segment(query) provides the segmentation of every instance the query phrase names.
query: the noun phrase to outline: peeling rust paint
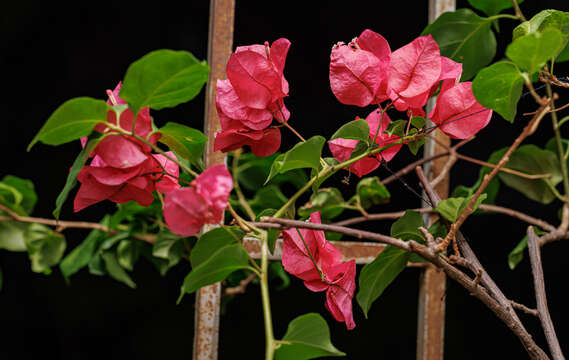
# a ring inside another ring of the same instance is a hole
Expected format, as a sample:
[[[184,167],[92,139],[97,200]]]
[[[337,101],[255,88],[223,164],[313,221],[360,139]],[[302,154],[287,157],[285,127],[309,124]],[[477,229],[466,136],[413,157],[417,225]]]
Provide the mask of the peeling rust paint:
[[[221,129],[215,106],[215,86],[217,79],[225,79],[225,66],[232,50],[233,38],[235,0],[211,0],[210,5],[209,33],[208,44],[208,63],[211,69],[206,89],[205,120],[204,126],[205,134],[209,140],[206,147],[204,157],[206,167],[216,164],[224,163],[226,157],[220,152],[213,152],[213,140],[216,132]],[[196,294],[196,303],[193,354],[193,360],[216,360],[218,356],[219,322],[219,318],[221,291],[221,284],[217,283],[200,289]]]
[[[446,275],[438,270],[432,265],[427,265],[423,271],[419,280],[418,321],[417,360],[442,360],[444,352],[445,295],[446,291]],[[434,139],[426,138],[424,150],[424,157],[446,151],[445,147],[450,146],[450,138],[437,129],[434,133]],[[428,19],[429,23],[434,22],[438,16],[447,11],[454,11],[456,6],[455,0],[429,0],[429,10]],[[431,180],[440,174],[448,158],[443,157],[433,161],[431,165],[425,167],[426,174]],[[447,175],[434,189],[443,199],[448,197],[449,189],[449,176]],[[434,220],[432,216],[427,218],[427,224]],[[432,108],[432,100],[427,108]]]

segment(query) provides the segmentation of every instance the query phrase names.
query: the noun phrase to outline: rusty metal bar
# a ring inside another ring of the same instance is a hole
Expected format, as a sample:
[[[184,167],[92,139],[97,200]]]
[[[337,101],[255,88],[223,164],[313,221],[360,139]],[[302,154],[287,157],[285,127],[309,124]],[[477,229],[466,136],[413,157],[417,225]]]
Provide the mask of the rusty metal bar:
[[[340,250],[343,255],[345,260],[355,259],[357,264],[366,264],[372,262],[385,247],[386,245],[372,242],[333,241],[330,242]],[[261,243],[257,238],[251,237],[245,237],[243,243],[244,247],[252,258],[256,259],[260,259],[261,255]],[[282,239],[278,239],[273,254],[269,254],[269,260],[281,260],[282,254]],[[408,266],[413,267],[423,267],[427,266],[427,263],[413,263],[409,262]]]
[[[233,38],[235,0],[211,0],[210,5],[209,33],[208,38],[208,63],[211,69],[206,89],[205,120],[204,131],[209,140],[205,151],[204,158],[206,167],[225,162],[223,153],[213,151],[213,140],[216,132],[221,129],[215,106],[215,86],[217,79],[225,79],[225,66],[232,50]],[[218,356],[219,322],[219,315],[221,292],[221,284],[217,283],[200,289],[196,294],[193,356],[193,360],[216,360]]]
[[[417,360],[442,360],[444,352],[445,297],[446,287],[446,274],[437,270],[433,265],[429,265],[422,271],[419,282],[418,321],[417,350]],[[424,157],[447,151],[443,146],[450,146],[450,139],[439,130],[435,130],[434,139],[427,137],[424,148]],[[454,11],[456,6],[455,0],[429,0],[429,9],[428,20],[431,24],[438,16],[447,11]],[[424,168],[427,177],[433,179],[440,173],[447,159],[443,157],[435,160]],[[434,188],[442,198],[447,198],[449,191],[449,177],[448,175]],[[427,225],[434,218],[427,216]],[[428,109],[432,109],[433,102],[429,102]],[[434,125],[429,121],[429,126]]]

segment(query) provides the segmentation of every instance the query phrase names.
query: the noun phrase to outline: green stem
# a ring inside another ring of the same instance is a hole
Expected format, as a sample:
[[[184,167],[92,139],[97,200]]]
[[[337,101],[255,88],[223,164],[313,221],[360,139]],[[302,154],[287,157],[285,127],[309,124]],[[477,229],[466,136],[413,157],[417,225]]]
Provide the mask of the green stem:
[[[564,152],[562,142],[561,133],[557,116],[557,114],[554,110],[555,110],[553,99],[551,102],[551,116],[553,128],[554,133],[556,142],[558,155],[563,179],[564,193],[565,197],[569,195],[569,176],[567,170],[567,164],[564,156]],[[546,82],[546,86],[548,97],[552,98],[552,90],[550,84]],[[567,199],[563,201],[567,202]]]
[[[554,185],[553,185],[549,179],[543,179],[543,180],[551,191],[560,201],[564,202],[568,202],[568,199],[561,195]]]
[[[240,187],[238,179],[239,169],[238,164],[240,156],[242,152],[242,149],[237,149],[234,154],[232,165],[234,187],[239,203],[243,208],[249,217],[251,221],[255,221],[255,217],[256,217],[254,212],[247,201]]]
[[[519,17],[515,15],[505,14],[499,14],[487,18],[487,21],[491,21],[496,20],[502,18],[514,19],[515,20],[520,20],[520,18]]]
[[[262,248],[261,265],[262,272],[261,273],[260,282],[265,328],[266,345],[265,360],[273,360],[276,343],[274,337],[270,302],[268,280],[268,255],[269,251],[268,246],[267,232],[262,230],[261,235]]]
[[[366,157],[382,151],[392,146],[416,140],[421,137],[426,135],[426,133],[417,133],[415,134],[401,137],[400,139],[382,147],[377,147],[373,146],[363,153],[345,161],[337,165],[324,167],[317,175],[313,177],[290,198],[273,216],[276,218],[282,217],[284,213],[290,206],[294,206],[294,204],[299,197],[310,188],[316,180],[330,175]]]
[[[105,125],[112,130],[114,130],[122,134],[131,136],[145,144],[149,146],[156,152],[164,156],[169,160],[172,161],[182,168],[186,172],[195,177],[199,177],[199,174],[192,170],[187,166],[177,159],[170,156],[164,151],[149,141],[137,135],[133,132],[130,132],[119,127],[108,123]]]

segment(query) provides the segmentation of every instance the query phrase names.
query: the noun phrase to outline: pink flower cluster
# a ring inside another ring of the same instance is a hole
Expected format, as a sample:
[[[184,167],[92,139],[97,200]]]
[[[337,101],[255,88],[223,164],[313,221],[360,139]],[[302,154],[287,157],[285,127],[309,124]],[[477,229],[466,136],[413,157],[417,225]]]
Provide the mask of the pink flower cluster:
[[[106,134],[90,155],[93,159],[89,165],[84,166],[78,175],[78,180],[81,184],[74,201],[74,210],[78,211],[97,202],[108,200],[118,203],[125,203],[132,200],[143,206],[149,206],[154,200],[153,194],[155,190],[165,194],[163,213],[166,222],[171,231],[182,236],[194,235],[205,223],[220,223],[233,185],[233,179],[224,165],[215,165],[207,169],[192,182],[190,187],[181,187],[178,182],[179,168],[175,162],[160,154],[152,154],[152,147],[131,136],[117,133],[105,125],[96,125],[95,130]],[[138,114],[135,125],[135,134],[153,144],[157,143],[160,134],[152,134],[152,120],[149,113],[149,108],[142,108]],[[117,124],[116,114],[113,110],[108,113],[107,122],[130,132],[134,116],[130,109],[124,109]],[[113,106],[127,103],[119,97],[121,82],[113,91],[107,90],[109,98],[108,103]],[[165,152],[170,158],[177,159],[173,152]],[[85,146],[87,139],[83,138],[81,145]]]
[[[348,330],[355,329],[352,308],[352,301],[355,288],[356,265],[353,259],[347,262],[343,262],[343,257],[340,251],[325,238],[323,231],[293,228],[283,231],[283,245],[282,264],[286,271],[304,281],[305,286],[310,290],[316,292],[326,291],[326,299],[325,306],[337,321],[345,322]],[[321,217],[319,211],[311,214],[310,221],[314,223],[321,223]]]
[[[208,223],[213,224],[222,222],[223,217],[223,213],[227,205],[230,193],[233,187],[233,180],[225,165],[219,164],[210,167],[192,181],[191,187],[184,187],[167,193],[164,202],[163,212],[166,223],[171,231],[182,236],[189,236],[197,233],[204,224]]]
[[[273,154],[279,149],[281,141],[280,129],[271,126],[274,118],[281,123],[289,120],[290,114],[283,102],[283,98],[288,96],[289,86],[283,74],[286,57],[291,43],[285,38],[277,39],[270,47],[266,41],[264,45],[254,45],[238,47],[235,52],[231,55],[226,67],[227,80],[218,80],[216,87],[216,105],[222,129],[216,136],[214,146],[214,151],[220,150],[226,152],[248,145],[256,156],[267,156]]]
[[[420,37],[392,53],[387,41],[380,35],[370,30],[364,30],[361,35],[348,44],[338,43],[332,49],[330,67],[330,84],[333,92],[339,101],[345,104],[363,107],[369,105],[379,105],[389,99],[398,111],[407,111],[410,116],[425,116],[424,107],[428,99],[440,89],[435,107],[427,116],[446,134],[452,138],[463,139],[471,137],[488,124],[493,111],[483,108],[476,100],[472,92],[471,82],[458,83],[462,70],[462,65],[440,55],[439,47],[430,35]],[[331,150],[338,161],[349,156],[349,149],[355,148],[355,142],[346,140],[340,141],[335,140],[330,143]],[[377,167],[374,159],[363,159],[360,164],[353,164],[351,170],[359,176],[365,175]],[[389,154],[382,157],[387,161],[395,155],[396,150],[392,150]],[[390,123],[385,113],[380,131],[382,133],[384,123]],[[389,139],[383,135],[381,143],[384,147]],[[375,110],[368,117],[368,124],[376,112]]]
[[[83,167],[77,178],[81,184],[74,201],[74,212],[79,211],[89,206],[104,200],[110,200],[117,203],[123,203],[133,200],[144,206],[150,205],[154,199],[152,193],[155,189],[165,194],[179,187],[178,180],[179,170],[178,166],[163,155],[151,153],[151,147],[130,136],[126,136],[112,131],[106,126],[101,124],[95,127],[96,131],[108,134],[105,138],[101,140],[90,155],[93,159],[90,164]],[[152,131],[152,122],[149,112],[149,108],[143,108],[137,115],[135,126],[135,134],[146,139]],[[130,109],[125,109],[121,114],[118,122],[114,111],[108,111],[107,122],[130,132],[134,116]],[[120,82],[113,91],[108,90],[109,105],[127,104],[118,96],[121,86]],[[160,134],[152,134],[148,140],[155,145]],[[169,156],[175,158],[173,152],[167,152]],[[82,144],[84,147],[87,139],[82,139]]]

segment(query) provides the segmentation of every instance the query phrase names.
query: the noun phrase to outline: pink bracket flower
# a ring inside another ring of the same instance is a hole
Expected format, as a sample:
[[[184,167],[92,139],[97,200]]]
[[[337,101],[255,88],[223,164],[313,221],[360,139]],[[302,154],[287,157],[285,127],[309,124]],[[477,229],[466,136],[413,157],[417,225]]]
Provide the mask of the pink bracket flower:
[[[225,165],[219,164],[211,166],[207,169],[191,183],[192,187],[184,187],[170,191],[165,196],[163,212],[166,223],[171,231],[182,236],[189,236],[197,233],[204,224],[208,223],[213,224],[222,222],[223,213],[228,203],[229,195],[233,187],[233,180],[231,175]]]
[[[393,158],[403,145],[399,144],[390,147],[384,150],[372,157],[367,157],[356,162],[349,167],[349,170],[359,177],[361,177],[371,172],[377,168],[382,160],[389,161]],[[377,132],[377,136],[375,142],[378,146],[382,147],[388,145],[399,138],[394,135],[390,135],[384,133],[391,121],[387,113],[384,113],[382,118],[380,109],[376,109],[369,114],[366,118],[370,131],[369,136],[373,139],[381,121],[381,129]],[[349,159],[358,142],[357,140],[345,139],[335,139],[328,142],[329,148],[333,155],[338,161],[342,162]]]
[[[344,104],[363,107],[372,104],[378,104],[387,98],[387,76],[389,68],[391,50],[386,40],[380,35],[370,30],[364,30],[361,35],[347,45],[341,42],[333,46],[330,58],[330,84],[332,91],[338,100]]]
[[[326,291],[326,307],[337,321],[344,322],[349,331],[356,327],[353,319],[352,304],[353,295],[356,287],[355,282],[356,268],[354,259],[347,262],[342,262],[343,257],[339,250],[326,239],[323,231],[293,228],[283,231],[283,247],[282,264],[286,271],[304,281],[305,286],[310,290],[315,292]],[[311,214],[310,221],[314,223],[321,223],[321,217],[319,211]]]
[[[472,137],[489,123],[492,115],[492,110],[485,108],[477,102],[472,92],[472,82],[464,82],[456,85],[441,92],[437,99],[437,102],[433,110],[429,113],[429,117],[435,124],[440,125],[440,129],[446,134],[452,138],[457,139],[466,139]]]
[[[268,156],[277,151],[280,146],[280,130],[270,127],[274,118],[281,122],[288,121],[290,113],[284,104],[283,98],[288,96],[289,86],[283,74],[284,66],[290,43],[287,39],[282,38],[277,40],[269,47],[267,42],[263,45],[254,45],[238,47],[231,56],[226,67],[227,80],[218,80],[216,87],[216,107],[220,119],[222,131],[216,136],[214,149],[225,152],[239,148],[246,145],[250,146],[257,156]]]

